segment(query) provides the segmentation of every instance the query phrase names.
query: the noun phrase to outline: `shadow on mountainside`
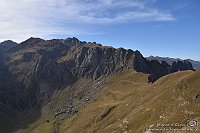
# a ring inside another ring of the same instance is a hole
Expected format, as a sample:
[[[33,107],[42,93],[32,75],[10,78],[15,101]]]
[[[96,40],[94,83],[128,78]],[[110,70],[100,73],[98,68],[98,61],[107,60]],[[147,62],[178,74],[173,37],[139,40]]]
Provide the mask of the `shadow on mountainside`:
[[[5,133],[13,131],[14,128],[25,128],[31,123],[39,118],[41,113],[40,112],[38,107],[38,109],[34,109],[34,111],[29,111],[35,108],[34,105],[35,99],[34,101],[33,97],[29,95],[34,92],[28,92],[22,84],[16,77],[12,75],[5,63],[4,52],[1,48],[0,50],[0,131],[1,133]],[[31,104],[28,103],[33,103]]]

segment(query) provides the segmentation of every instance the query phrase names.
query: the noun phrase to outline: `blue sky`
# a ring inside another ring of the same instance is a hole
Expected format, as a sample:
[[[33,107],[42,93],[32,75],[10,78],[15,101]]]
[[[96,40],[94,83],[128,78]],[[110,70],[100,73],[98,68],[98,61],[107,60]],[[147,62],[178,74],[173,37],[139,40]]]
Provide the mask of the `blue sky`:
[[[153,55],[158,56],[165,56],[185,59],[190,58],[196,60],[200,60],[200,14],[199,16],[200,8],[200,0],[47,0],[1,0],[0,9],[0,41],[11,39],[15,41],[20,42],[32,36],[35,37],[40,37],[45,39],[58,38],[76,37],[81,40],[90,41],[95,41],[106,45],[110,45],[117,48],[120,47],[129,48],[135,50],[139,50],[145,56]]]

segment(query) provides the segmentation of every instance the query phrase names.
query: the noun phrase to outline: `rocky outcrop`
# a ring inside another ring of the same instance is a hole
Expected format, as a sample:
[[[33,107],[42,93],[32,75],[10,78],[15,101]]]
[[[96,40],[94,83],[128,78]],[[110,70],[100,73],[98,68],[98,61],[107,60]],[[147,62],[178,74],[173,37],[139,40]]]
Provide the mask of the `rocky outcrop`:
[[[199,70],[200,68],[200,62],[198,61],[196,61],[189,59],[184,60],[177,58],[161,57],[157,56],[148,56],[150,57],[145,58],[150,61],[153,60],[157,60],[161,63],[163,61],[167,62],[169,65],[172,65],[173,61],[174,62],[182,61],[181,62],[187,61],[191,63],[193,68],[196,70]]]
[[[188,70],[193,70],[192,64],[188,61],[186,60],[182,61],[173,62],[171,68],[171,72],[174,72]]]

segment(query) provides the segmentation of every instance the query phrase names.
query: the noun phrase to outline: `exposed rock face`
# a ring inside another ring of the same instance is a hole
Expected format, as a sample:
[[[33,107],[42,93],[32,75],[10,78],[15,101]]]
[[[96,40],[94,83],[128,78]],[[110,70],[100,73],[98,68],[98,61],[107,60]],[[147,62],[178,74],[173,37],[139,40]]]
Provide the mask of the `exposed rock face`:
[[[192,64],[188,61],[186,60],[182,61],[173,62],[172,65],[171,72],[181,71],[186,70],[193,70]]]
[[[28,92],[32,94],[30,98],[31,103],[36,103],[41,100],[44,101],[44,99],[39,98],[35,98],[37,93],[41,94],[42,93],[48,97],[52,94],[55,89],[63,88],[71,84],[76,81],[80,77],[84,77],[89,78],[96,79],[104,75],[107,75],[125,70],[126,69],[133,69],[140,72],[149,73],[150,75],[149,81],[153,82],[160,77],[169,73],[181,70],[193,70],[191,63],[187,61],[180,62],[179,60],[176,64],[175,61],[171,66],[165,62],[160,63],[156,60],[149,61],[145,59],[139,51],[127,50],[122,48],[116,49],[115,48],[98,45],[95,43],[88,43],[79,41],[77,38],[59,39],[50,40],[46,41],[42,39],[38,38],[31,38],[17,45],[15,45],[6,51],[6,56],[7,60],[9,60],[6,67],[13,77],[16,77],[17,81],[23,85],[28,91]]]
[[[145,59],[139,51],[128,50],[121,48],[116,49],[112,47],[103,46],[95,43],[89,43],[80,41],[76,38],[45,40],[38,38],[31,38],[21,43],[13,46],[8,49],[4,49],[1,55],[1,59],[0,59],[2,66],[0,66],[0,103],[8,105],[18,110],[31,108],[33,106],[37,105],[42,106],[48,103],[55,91],[68,87],[77,81],[81,77],[95,80],[103,76],[107,76],[114,73],[120,72],[126,69],[133,69],[137,71],[150,74],[149,81],[152,82],[164,75],[181,70],[193,70],[191,63],[186,61],[182,62],[173,63],[172,66],[164,62],[160,63],[156,60],[149,61]],[[70,94],[76,95],[71,90]],[[89,96],[84,99],[90,100]],[[71,108],[71,104],[66,108]],[[72,111],[77,112],[77,109]],[[98,90],[98,88],[94,91]]]

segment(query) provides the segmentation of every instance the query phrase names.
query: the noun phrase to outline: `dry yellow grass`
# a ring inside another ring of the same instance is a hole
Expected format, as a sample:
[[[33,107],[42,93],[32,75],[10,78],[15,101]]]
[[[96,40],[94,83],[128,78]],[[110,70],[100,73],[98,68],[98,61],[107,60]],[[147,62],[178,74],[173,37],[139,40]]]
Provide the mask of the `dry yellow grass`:
[[[168,75],[163,77],[154,83],[152,84],[147,83],[148,79],[148,75],[129,70],[122,73],[116,74],[111,76],[107,79],[106,86],[86,107],[81,109],[79,113],[58,123],[52,121],[49,123],[43,123],[31,130],[26,130],[26,132],[32,132],[49,133],[53,132],[66,133],[131,133],[142,133],[147,128],[156,126],[157,123],[182,123],[186,124],[187,121],[192,119],[199,120],[200,116],[200,106],[199,102],[200,86],[200,71],[195,72],[189,71],[179,72]]]

